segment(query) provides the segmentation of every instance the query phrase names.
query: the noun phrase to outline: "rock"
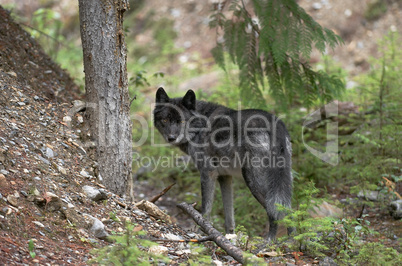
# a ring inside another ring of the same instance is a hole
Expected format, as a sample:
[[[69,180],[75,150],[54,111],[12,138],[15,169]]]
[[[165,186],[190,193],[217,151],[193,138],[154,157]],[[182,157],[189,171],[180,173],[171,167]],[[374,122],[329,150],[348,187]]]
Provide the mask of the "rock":
[[[148,251],[150,253],[157,255],[167,255],[168,253],[168,248],[164,246],[160,246],[161,245],[157,246],[151,246]]]
[[[221,261],[217,260],[212,260],[213,263],[217,266],[222,266],[223,264]]]
[[[174,252],[178,255],[191,254],[191,250],[189,249],[183,249],[185,250],[181,250]]]
[[[391,216],[395,219],[401,219],[402,217],[402,199],[399,200],[395,201],[394,201],[389,204],[389,209]]]
[[[319,265],[324,266],[336,266],[338,265],[333,259],[329,257],[325,257],[322,261],[319,262]]]
[[[361,190],[358,194],[357,197],[360,198],[372,201],[376,201],[381,200],[385,198],[385,195],[381,193],[378,191]]]
[[[40,160],[46,164],[50,165],[50,162],[46,159],[39,155],[37,155]]]
[[[50,192],[46,192],[45,196],[46,198],[47,203],[46,205],[46,209],[51,212],[55,212],[61,209],[62,205],[62,202],[60,198],[56,195]]]
[[[4,175],[2,174],[0,174],[0,187],[4,188],[8,187],[8,183]]]
[[[74,114],[79,112],[85,110],[86,106],[86,103],[84,101],[78,100],[74,100],[73,102],[72,100],[73,108],[72,107],[70,111],[73,111],[70,113]]]
[[[75,116],[77,117],[77,121],[81,124],[85,121],[84,120],[82,116],[78,114]]]
[[[33,189],[32,193],[34,196],[39,196],[40,194],[39,190],[36,188],[34,188],[34,191]]]
[[[47,147],[46,150],[46,157],[49,159],[53,158],[55,156],[54,152],[51,148]]]
[[[103,190],[99,190],[93,187],[87,185],[82,188],[84,192],[88,198],[94,201],[98,201],[107,199],[107,195]]]
[[[183,240],[183,238],[179,236],[169,233],[165,234],[162,234],[163,238],[171,240]],[[177,248],[178,248],[182,250],[183,250],[187,248],[188,248],[186,244],[185,243],[182,243],[178,244]]]
[[[2,169],[1,171],[0,169],[0,173],[6,176],[9,174],[9,171]]]
[[[80,173],[80,175],[87,178],[91,178],[91,174],[90,176],[89,173],[83,169],[82,170]]]
[[[109,235],[105,229],[105,225],[98,219],[92,216],[87,214],[83,214],[86,219],[89,220],[90,228],[90,232],[94,234],[94,236],[100,239],[105,240],[106,240]]]
[[[142,211],[137,209],[135,209],[131,211],[138,216],[143,217],[148,217],[148,215]]]
[[[265,256],[270,257],[274,257],[278,256],[278,253],[275,251],[261,251],[263,252],[259,252],[257,256],[260,257]]]
[[[2,214],[3,215],[7,215],[11,214],[12,210],[13,209],[9,208],[7,206],[3,208],[0,210],[1,215]]]
[[[18,205],[18,198],[14,195],[8,195],[7,197],[7,201],[10,202],[8,203],[15,207],[18,207],[19,203]]]
[[[318,2],[316,2],[312,4],[312,8],[315,10],[318,10],[322,8],[322,4]]]
[[[7,72],[5,72],[11,76],[16,77],[17,77],[17,74],[15,72],[11,71]]]
[[[64,116],[63,119],[64,122],[71,122],[72,120],[73,119],[69,116]]]
[[[61,174],[63,175],[67,175],[67,170],[63,167],[58,165],[58,169]]]
[[[332,205],[325,201],[323,201],[320,205],[316,206],[313,207],[313,210],[309,211],[310,215],[315,218],[318,217],[328,217],[341,218],[343,215],[343,210],[333,205]]]
[[[45,228],[45,226],[41,223],[38,221],[35,221],[31,222],[38,226],[42,228]]]
[[[237,235],[235,234],[226,234],[225,237],[227,239],[234,245],[236,245]]]

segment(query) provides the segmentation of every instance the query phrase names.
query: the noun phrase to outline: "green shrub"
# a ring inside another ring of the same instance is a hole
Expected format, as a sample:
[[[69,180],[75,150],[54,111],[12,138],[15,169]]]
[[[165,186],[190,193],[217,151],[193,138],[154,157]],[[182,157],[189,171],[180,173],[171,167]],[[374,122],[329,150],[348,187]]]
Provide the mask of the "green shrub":
[[[382,266],[383,265],[402,265],[402,256],[396,249],[386,247],[380,243],[376,242],[374,243],[365,243],[360,249],[358,254],[352,261],[358,265]]]
[[[167,258],[160,255],[156,255],[148,253],[147,250],[151,246],[156,244],[148,240],[139,238],[147,233],[143,232],[129,222],[126,222],[126,226],[124,234],[114,234],[108,238],[115,243],[112,244],[99,249],[95,249],[90,252],[97,257],[88,262],[92,264],[111,265],[151,265],[155,264],[155,261],[168,262]]]

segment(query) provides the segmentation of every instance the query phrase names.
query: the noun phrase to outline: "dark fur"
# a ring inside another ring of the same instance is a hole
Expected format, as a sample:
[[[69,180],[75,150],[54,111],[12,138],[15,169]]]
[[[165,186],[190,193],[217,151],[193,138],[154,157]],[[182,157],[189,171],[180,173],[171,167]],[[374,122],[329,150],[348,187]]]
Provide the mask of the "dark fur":
[[[216,104],[197,100],[193,91],[189,90],[183,98],[169,98],[163,88],[159,88],[156,94],[156,106],[154,112],[154,125],[168,142],[178,147],[183,151],[191,156],[200,172],[201,178],[202,204],[202,214],[209,218],[214,196],[215,180],[219,181],[223,200],[225,216],[225,228],[227,233],[232,233],[235,229],[233,205],[232,175],[241,175],[252,193],[257,200],[265,209],[268,215],[270,226],[268,240],[274,239],[277,232],[277,221],[283,218],[283,213],[277,211],[276,204],[281,204],[287,207],[291,207],[292,186],[290,137],[283,122],[279,120],[273,115],[261,110],[251,109],[238,111]],[[270,161],[282,159],[280,164],[275,165],[243,163],[245,158],[261,159],[266,162]],[[228,164],[222,163],[225,158],[229,160]],[[252,129],[246,133],[245,128]],[[288,229],[289,234],[292,229]],[[232,128],[236,130],[228,130]]]

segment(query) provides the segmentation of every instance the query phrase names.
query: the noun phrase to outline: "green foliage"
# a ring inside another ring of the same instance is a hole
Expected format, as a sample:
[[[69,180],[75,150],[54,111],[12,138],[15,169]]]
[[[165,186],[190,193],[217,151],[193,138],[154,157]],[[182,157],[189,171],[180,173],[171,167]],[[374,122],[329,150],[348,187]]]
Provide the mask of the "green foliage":
[[[377,233],[369,228],[370,222],[365,219],[366,215],[362,215],[364,217],[355,219],[349,219],[343,218],[339,220],[334,222],[334,227],[333,234],[328,240],[328,245],[330,245],[334,248],[333,252],[338,254],[337,261],[347,264],[356,253],[360,246],[362,239],[369,235],[373,235]]]
[[[120,219],[117,217],[115,212],[110,212],[109,214],[109,218],[114,221],[116,222],[120,222]]]
[[[210,250],[204,247],[194,243],[189,243],[190,248],[191,252],[188,254],[189,258],[188,259],[187,264],[192,266],[205,265],[211,265],[212,263],[211,261]]]
[[[148,240],[139,238],[147,233],[141,231],[130,222],[126,222],[126,228],[124,234],[115,234],[109,237],[114,243],[111,245],[98,249],[92,250],[92,252],[96,257],[90,261],[91,264],[110,265],[153,265],[157,261],[166,262],[169,260],[162,256],[148,253],[146,249],[156,244]]]
[[[34,251],[35,248],[34,243],[32,239],[31,238],[28,242],[28,247],[29,253],[32,259],[34,259],[36,257],[36,253]]]
[[[32,24],[31,35],[36,39],[40,39],[43,37],[47,39],[45,42],[43,38],[40,42],[42,46],[48,54],[54,58],[57,58],[57,54],[59,50],[59,46],[62,41],[64,41],[64,36],[61,35],[61,30],[62,26],[61,17],[60,13],[48,8],[40,8],[34,12],[32,19]],[[51,40],[49,43],[49,37]]]
[[[361,84],[356,91],[349,92],[348,96],[358,104],[363,106],[361,113],[368,113],[355,119],[360,122],[358,129],[351,135],[343,137],[339,140],[342,145],[341,164],[341,168],[346,170],[343,174],[341,171],[336,172],[337,178],[341,178],[347,175],[349,182],[356,186],[354,192],[363,189],[373,190],[377,188],[383,177],[392,175],[397,176],[401,175],[399,167],[401,150],[400,135],[402,131],[400,105],[402,81],[400,78],[400,73],[402,69],[402,53],[398,47],[401,40],[397,33],[392,31],[380,41],[380,47],[381,57],[378,59],[372,58],[370,72],[366,75],[361,75],[357,80]],[[347,174],[351,169],[353,174]]]
[[[317,204],[317,200],[313,201],[312,199],[315,194],[319,192],[319,191],[312,182],[310,182],[305,184],[303,190],[299,192],[296,201],[298,201],[298,206],[293,209],[288,209],[280,205],[277,206],[279,210],[287,212],[287,216],[279,222],[287,227],[292,227],[296,229],[296,233],[293,237],[294,241],[294,247],[301,251],[308,252],[312,255],[319,256],[324,254],[321,252],[328,250],[328,246],[325,245],[324,241],[328,236],[332,228],[332,218],[315,218],[311,217],[308,211]]]
[[[342,42],[341,38],[328,29],[323,28],[308,15],[294,0],[278,1],[253,0],[253,4],[256,17],[252,17],[242,2],[234,0],[222,3],[211,17],[210,26],[222,29],[224,33],[224,42],[217,44],[212,53],[218,65],[225,69],[226,65],[224,53],[225,48],[231,59],[239,68],[240,94],[242,99],[248,104],[253,103],[254,106],[263,107],[265,104],[262,92],[266,85],[267,77],[270,92],[281,108],[285,110],[290,102],[299,101],[305,106],[312,106],[316,101],[325,102],[340,96],[344,88],[343,82],[335,75],[330,75],[320,70],[315,72],[308,63],[313,47],[324,54],[327,46],[333,48]],[[232,14],[232,18],[226,18],[224,14],[226,6]]]
[[[372,243],[366,243],[360,248],[359,253],[352,261],[358,265],[368,265],[372,266],[389,265],[402,265],[402,256],[396,249],[385,247],[383,244],[376,242]]]
[[[128,60],[128,71],[131,72],[150,67],[155,67],[155,65],[169,64],[171,65],[175,63],[177,56],[182,50],[175,46],[175,41],[178,35],[174,27],[174,20],[164,17],[160,17],[156,16],[155,12],[151,11],[140,17],[145,17],[144,21],[136,21],[136,14],[139,12],[144,12],[140,9],[137,9],[125,18],[126,26],[130,22],[137,27],[131,27],[126,39],[129,52],[129,57],[135,58],[135,60]],[[135,37],[146,32],[144,36],[151,35],[151,39],[144,44],[137,41]]]
[[[364,14],[364,17],[368,20],[372,21],[376,20],[386,13],[388,8],[387,5],[386,1],[382,0],[372,0],[368,5],[368,6]]]

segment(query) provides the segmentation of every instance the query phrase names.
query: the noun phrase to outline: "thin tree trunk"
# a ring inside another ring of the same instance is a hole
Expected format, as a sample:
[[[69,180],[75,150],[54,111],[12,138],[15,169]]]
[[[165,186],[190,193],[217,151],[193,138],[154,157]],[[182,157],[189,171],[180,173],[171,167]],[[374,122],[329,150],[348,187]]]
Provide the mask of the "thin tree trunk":
[[[128,0],[119,1],[103,0],[79,0],[79,8],[81,35],[83,50],[86,94],[87,104],[87,113],[92,137],[96,144],[96,153],[99,166],[99,176],[106,187],[117,194],[122,195],[129,189],[128,182],[131,178],[132,154],[132,128],[129,113],[129,99],[126,62],[127,54],[124,38],[123,19],[123,13],[128,7]]]

